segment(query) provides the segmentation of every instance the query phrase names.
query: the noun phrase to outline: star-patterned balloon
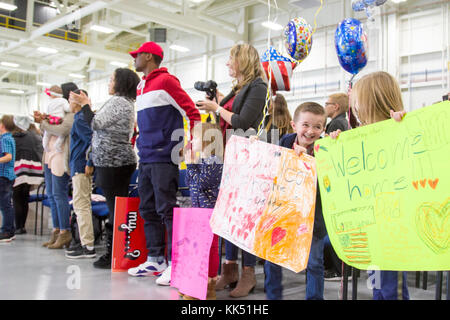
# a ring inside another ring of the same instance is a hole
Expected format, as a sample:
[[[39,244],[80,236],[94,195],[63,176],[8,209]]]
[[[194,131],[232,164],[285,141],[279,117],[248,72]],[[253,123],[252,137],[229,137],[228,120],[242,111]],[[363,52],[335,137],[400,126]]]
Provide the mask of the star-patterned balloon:
[[[312,44],[312,34],[313,30],[311,26],[307,23],[305,19],[301,18],[294,18],[287,24],[284,30],[283,34],[285,46],[288,53],[294,60],[299,61],[303,61],[309,54],[311,50]]]

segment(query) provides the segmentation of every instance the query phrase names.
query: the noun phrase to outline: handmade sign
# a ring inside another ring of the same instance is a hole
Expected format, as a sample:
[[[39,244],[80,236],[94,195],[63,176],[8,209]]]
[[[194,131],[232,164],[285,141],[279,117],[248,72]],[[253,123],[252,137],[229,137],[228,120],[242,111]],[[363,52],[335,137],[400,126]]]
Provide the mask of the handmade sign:
[[[112,262],[112,272],[122,272],[139,265],[147,260],[148,251],[146,247],[146,240],[144,230],[144,221],[138,212],[140,199],[138,198],[134,198],[116,197],[114,224]]]
[[[274,145],[258,141],[252,142],[245,138],[232,136],[227,144],[223,173],[218,199],[210,222],[213,232],[233,243],[246,251],[296,272],[300,272],[306,268],[308,260],[313,228],[316,188],[316,172],[314,158],[307,155],[297,156],[294,151]]]
[[[331,242],[338,256],[346,263],[359,269],[369,269],[376,268],[382,270],[413,271],[450,270],[450,173],[449,169],[450,149],[450,132],[447,127],[450,120],[450,103],[449,101],[408,113],[400,123],[390,120],[384,121],[341,133],[337,140],[326,138],[316,142],[315,149],[324,217]]]
[[[208,281],[209,258],[213,235],[209,223],[213,209],[191,208],[174,208],[173,223],[172,250],[171,286],[178,288],[181,293],[203,300],[206,300]]]

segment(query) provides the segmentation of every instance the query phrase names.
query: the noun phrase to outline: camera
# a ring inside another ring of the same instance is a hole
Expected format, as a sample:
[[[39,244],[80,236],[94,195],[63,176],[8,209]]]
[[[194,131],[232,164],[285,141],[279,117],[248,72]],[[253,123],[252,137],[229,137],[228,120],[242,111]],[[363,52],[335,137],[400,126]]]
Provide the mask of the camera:
[[[199,81],[195,82],[194,87],[197,90],[206,92],[207,95],[210,100],[216,99],[216,94],[217,84],[215,81],[211,80],[210,80],[206,82]]]

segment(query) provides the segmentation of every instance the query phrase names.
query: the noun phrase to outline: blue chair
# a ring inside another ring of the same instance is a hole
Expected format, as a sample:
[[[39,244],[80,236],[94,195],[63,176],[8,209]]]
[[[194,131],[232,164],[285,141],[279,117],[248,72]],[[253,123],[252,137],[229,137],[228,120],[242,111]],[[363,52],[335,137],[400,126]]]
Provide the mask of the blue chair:
[[[129,187],[129,197],[139,197],[138,190],[138,170],[135,170],[131,177]]]
[[[38,187],[36,193],[29,196],[28,202],[31,203],[35,202],[36,203],[35,210],[35,227],[34,232],[36,236],[37,234],[37,224],[38,218],[39,202],[41,202],[41,206],[43,201],[47,200],[48,197],[45,193],[45,184],[43,181]],[[42,235],[43,215],[43,211],[41,211],[41,235]]]
[[[189,188],[186,184],[185,180],[186,178],[186,169],[184,169],[179,171],[179,185],[178,189],[183,197],[190,197],[190,193]]]

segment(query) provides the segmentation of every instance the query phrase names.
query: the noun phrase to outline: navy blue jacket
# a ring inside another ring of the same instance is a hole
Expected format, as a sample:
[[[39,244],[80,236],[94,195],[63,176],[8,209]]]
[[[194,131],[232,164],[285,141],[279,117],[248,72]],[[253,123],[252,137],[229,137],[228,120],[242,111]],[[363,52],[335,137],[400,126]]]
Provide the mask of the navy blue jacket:
[[[91,144],[92,134],[93,133],[91,128],[84,118],[82,110],[74,115],[74,120],[72,128],[70,134],[70,153],[69,164],[70,168],[71,176],[73,176],[78,173],[84,173],[86,165],[93,166],[92,160],[87,161],[86,153],[89,148]]]
[[[317,183],[316,201],[315,212],[314,224],[313,235],[319,238],[323,238],[327,234],[324,220],[323,216],[321,200],[319,187]],[[296,132],[291,134],[286,134],[280,141],[280,146],[287,148],[292,149],[297,136]],[[313,156],[313,151],[312,153],[313,148],[309,148],[311,149],[311,153],[307,153]]]
[[[192,202],[192,207],[201,208],[214,208],[218,196],[222,173],[223,165],[218,163],[218,158],[214,157],[202,160],[201,164],[187,164],[186,184],[189,188]]]

